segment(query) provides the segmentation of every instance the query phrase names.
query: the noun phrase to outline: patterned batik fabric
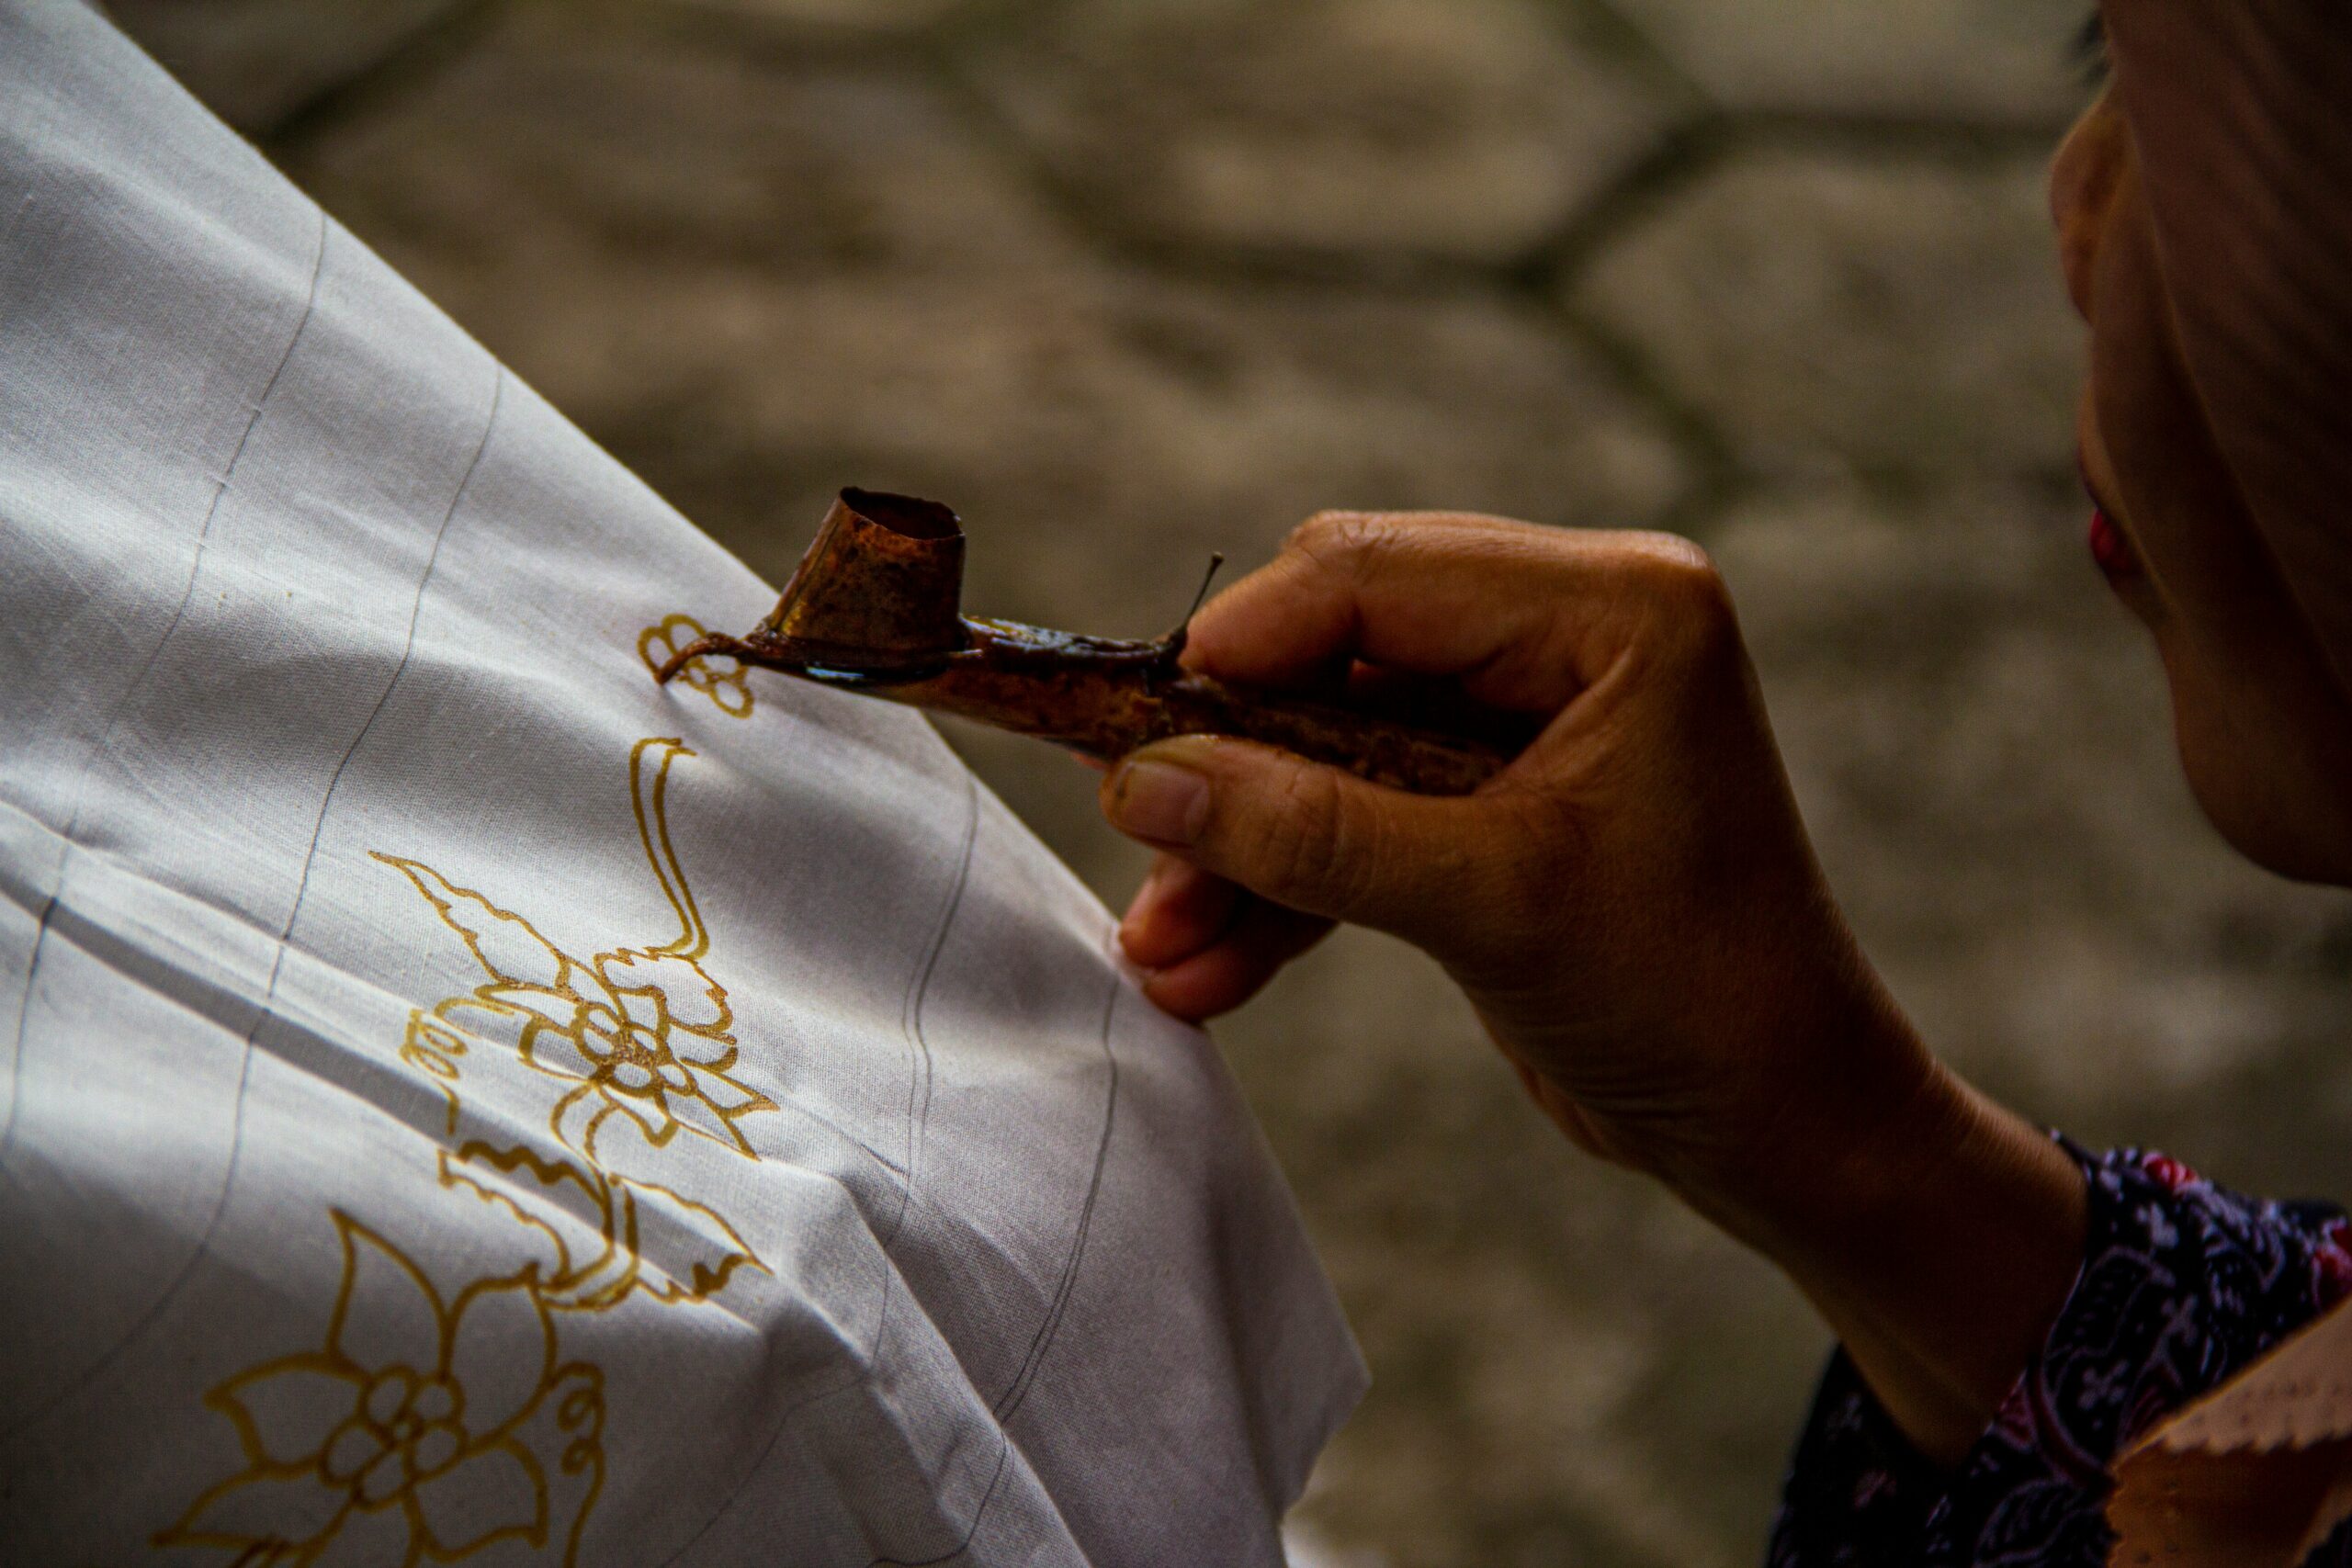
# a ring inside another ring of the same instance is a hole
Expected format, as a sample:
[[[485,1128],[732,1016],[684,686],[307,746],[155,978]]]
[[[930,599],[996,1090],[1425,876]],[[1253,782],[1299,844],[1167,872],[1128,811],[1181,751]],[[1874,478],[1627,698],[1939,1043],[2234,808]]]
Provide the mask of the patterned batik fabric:
[[[2343,1211],[2329,1204],[2255,1200],[2226,1190],[2163,1154],[2127,1148],[2095,1156],[2068,1143],[2088,1182],[2088,1223],[2082,1270],[2048,1337],[1970,1453],[1951,1472],[1937,1468],[1911,1449],[1841,1351],[1832,1361],[1801,1439],[1769,1552],[1770,1568],[1828,1568],[1891,1564],[2098,1568],[2114,1540],[2103,1518],[2112,1459],[2160,1418],[2228,1379],[2352,1290],[2352,1237]],[[2352,1532],[2340,1532],[2312,1562],[2352,1565]]]
[[[775,592],[602,452],[78,0],[0,0],[0,1564],[298,1568],[1163,1564],[1281,1568],[1280,1517],[1363,1385],[1362,1368],[1285,1189],[1216,1051],[1141,997],[1103,909],[910,711],[705,660],[661,687],[651,671],[709,627],[753,625]]]

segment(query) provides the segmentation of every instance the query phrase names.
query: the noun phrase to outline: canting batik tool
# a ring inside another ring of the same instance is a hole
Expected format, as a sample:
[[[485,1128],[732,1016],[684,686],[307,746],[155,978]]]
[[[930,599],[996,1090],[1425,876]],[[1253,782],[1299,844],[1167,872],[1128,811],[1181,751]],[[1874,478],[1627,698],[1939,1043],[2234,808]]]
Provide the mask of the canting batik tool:
[[[1405,723],[1307,699],[1227,684],[1181,666],[1187,627],[1152,642],[1106,639],[964,615],[959,609],[966,537],[957,514],[944,505],[906,496],[851,489],[842,491],[770,616],[746,637],[707,636],[679,650],[656,674],[665,683],[696,657],[721,656],[842,690],[971,719],[1054,743],[1106,762],[1156,739],[1201,732],[1271,744],[1386,786],[1442,796],[1469,794],[1505,765],[1509,753],[1492,739]]]

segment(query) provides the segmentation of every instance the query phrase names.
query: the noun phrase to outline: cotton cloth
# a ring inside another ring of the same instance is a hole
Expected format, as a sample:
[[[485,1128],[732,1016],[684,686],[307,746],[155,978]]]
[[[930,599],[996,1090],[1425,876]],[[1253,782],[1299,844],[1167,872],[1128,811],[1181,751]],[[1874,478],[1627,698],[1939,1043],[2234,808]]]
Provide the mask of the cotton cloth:
[[[1275,1168],[1208,1041],[1148,1008],[1116,961],[1106,915],[911,714],[720,664],[659,689],[649,668],[700,629],[752,625],[774,592],[662,503],[210,117],[96,14],[69,0],[0,0],[0,1561],[13,1563],[1269,1564],[1314,1454],[1361,1392],[1363,1369]]]

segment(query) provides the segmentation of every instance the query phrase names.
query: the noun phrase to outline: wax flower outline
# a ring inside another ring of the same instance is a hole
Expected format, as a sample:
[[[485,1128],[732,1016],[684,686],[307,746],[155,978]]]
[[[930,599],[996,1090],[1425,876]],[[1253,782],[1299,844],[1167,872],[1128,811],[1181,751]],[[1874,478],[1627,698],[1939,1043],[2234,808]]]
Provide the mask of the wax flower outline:
[[[749,682],[749,667],[738,662],[732,670],[722,673],[714,667],[715,655],[696,658],[684,666],[675,679],[708,697],[725,716],[744,720],[752,716],[756,702]],[[658,672],[681,650],[708,636],[707,629],[691,615],[673,614],[640,633],[638,645],[639,655],[649,671]]]
[[[204,1398],[234,1426],[244,1468],[208,1488],[153,1543],[231,1548],[236,1568],[317,1568],[454,1562],[509,1541],[574,1562],[605,1476],[603,1371],[587,1360],[560,1365],[556,1325],[562,1314],[607,1312],[639,1292],[662,1307],[703,1302],[723,1292],[738,1268],[768,1269],[721,1214],[667,1184],[609,1168],[604,1146],[610,1126],[635,1126],[649,1149],[672,1145],[678,1132],[756,1161],[736,1121],[776,1105],[733,1075],[739,1053],[727,991],[703,966],[710,942],[667,828],[666,783],[673,761],[695,754],[677,738],[646,738],[630,750],[631,802],[647,862],[679,922],[680,936],[658,946],[617,946],[582,961],[558,949],[528,920],[413,859],[382,853],[458,935],[487,977],[482,986],[412,1011],[398,1055],[444,1097],[447,1145],[436,1156],[440,1186],[498,1206],[547,1244],[546,1256],[471,1282],[445,1299],[418,1263],[345,1211],[332,1208],[345,1268],[322,1349],[279,1357],[226,1379]],[[463,1081],[487,1044],[509,1036],[518,1060],[564,1088],[547,1114],[558,1148],[541,1152],[459,1138]],[[543,1211],[548,1205],[589,1218],[596,1245],[577,1249],[578,1228]],[[639,1247],[647,1225],[662,1228],[663,1269],[652,1269]],[[557,1493],[571,1517],[559,1541]]]
[[[664,1147],[683,1130],[753,1160],[758,1157],[737,1124],[743,1117],[775,1109],[776,1102],[733,1074],[740,1052],[726,989],[702,966],[710,941],[677,860],[666,822],[666,782],[673,760],[695,754],[675,737],[639,740],[630,755],[632,802],[649,862],[682,926],[679,937],[658,947],[616,947],[582,961],[558,949],[530,920],[417,861],[378,852],[372,858],[401,872],[464,942],[489,978],[471,991],[431,1010],[438,1022],[470,1035],[519,1021],[518,1055],[533,1068],[571,1085],[553,1107],[549,1125],[559,1141],[595,1166],[606,1167],[600,1142],[616,1115],[633,1124],[652,1147]],[[446,1081],[456,1063],[446,1046],[420,1065]],[[468,1028],[467,1013],[478,1013],[482,1028]]]
[[[269,1359],[218,1384],[204,1400],[232,1423],[246,1468],[204,1490],[153,1543],[235,1548],[241,1568],[343,1568],[347,1565],[457,1562],[508,1540],[544,1549],[553,1537],[555,1476],[582,1477],[562,1561],[571,1563],[604,1478],[602,1371],[588,1362],[560,1364],[555,1326],[531,1266],[513,1275],[475,1280],[447,1300],[419,1266],[378,1232],[342,1209],[331,1210],[343,1255],[342,1277],[322,1348]]]

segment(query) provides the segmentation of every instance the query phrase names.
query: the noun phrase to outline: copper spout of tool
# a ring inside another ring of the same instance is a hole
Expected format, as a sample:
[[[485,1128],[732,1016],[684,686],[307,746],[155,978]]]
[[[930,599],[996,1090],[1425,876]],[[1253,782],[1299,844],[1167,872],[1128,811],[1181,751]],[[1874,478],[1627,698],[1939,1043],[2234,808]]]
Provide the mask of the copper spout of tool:
[[[1468,795],[1507,763],[1507,752],[1486,739],[1405,724],[1289,695],[1233,686],[1181,668],[1185,628],[1153,642],[1110,640],[961,615],[960,598],[965,537],[957,514],[943,505],[909,497],[852,489],[842,491],[770,616],[746,637],[708,636],[680,650],[657,673],[664,683],[696,657],[722,656],[833,687],[1007,728],[1108,762],[1156,739],[1204,732],[1271,744],[1386,786],[1437,795]]]

